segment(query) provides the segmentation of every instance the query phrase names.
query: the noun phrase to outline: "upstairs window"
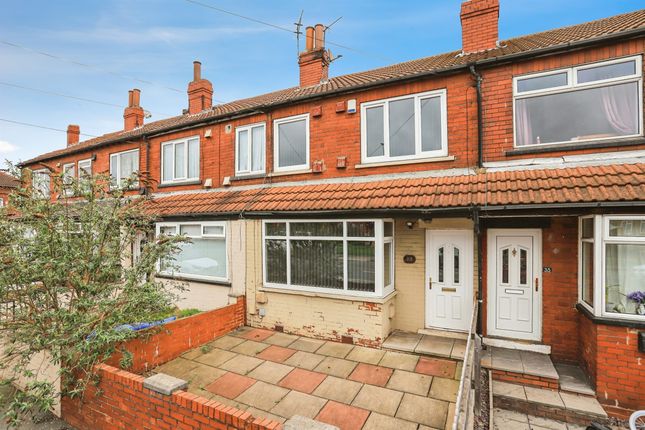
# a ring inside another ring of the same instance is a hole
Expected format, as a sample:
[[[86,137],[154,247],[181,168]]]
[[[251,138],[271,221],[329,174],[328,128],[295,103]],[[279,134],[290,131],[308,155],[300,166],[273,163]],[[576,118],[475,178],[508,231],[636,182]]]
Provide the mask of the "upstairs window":
[[[135,179],[139,170],[139,149],[134,149],[136,150],[127,151],[110,155],[110,173],[112,181],[112,185],[116,187],[121,187],[125,186],[125,182],[130,179]],[[136,183],[131,185],[135,187]]]
[[[175,182],[182,182],[199,180],[199,166],[200,160],[199,137],[192,137],[190,138],[177,140],[163,143],[161,146],[162,170],[162,184],[167,184]]]
[[[523,148],[551,144],[585,142],[642,136],[642,72],[641,57],[639,56],[514,78],[514,116],[515,146]]]
[[[309,114],[279,119],[274,121],[275,151],[275,172],[286,171],[309,169]]]
[[[49,173],[46,169],[40,169],[32,172],[32,186],[33,192],[35,197],[40,198],[49,198],[51,185],[50,182],[51,181]]]
[[[92,174],[92,159],[88,159],[84,160],[80,160],[78,163],[78,175],[80,184],[81,184],[86,192],[89,187],[89,182],[91,178]]]
[[[73,186],[76,175],[76,167],[75,163],[63,164],[63,186],[65,195],[70,196],[74,194]]]
[[[361,104],[362,156],[362,163],[382,162],[441,156],[447,155],[446,90],[431,92],[366,103]]]
[[[252,174],[260,174],[265,172],[265,124],[258,124],[236,128],[236,176]]]

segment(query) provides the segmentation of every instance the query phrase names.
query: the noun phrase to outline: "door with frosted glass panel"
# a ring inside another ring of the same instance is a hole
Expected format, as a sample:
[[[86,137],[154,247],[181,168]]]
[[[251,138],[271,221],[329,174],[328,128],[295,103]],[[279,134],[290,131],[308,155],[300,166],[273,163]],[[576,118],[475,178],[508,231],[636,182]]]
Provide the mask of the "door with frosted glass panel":
[[[467,331],[471,320],[473,291],[473,232],[468,230],[442,231],[428,230],[426,238],[426,326],[431,327]]]

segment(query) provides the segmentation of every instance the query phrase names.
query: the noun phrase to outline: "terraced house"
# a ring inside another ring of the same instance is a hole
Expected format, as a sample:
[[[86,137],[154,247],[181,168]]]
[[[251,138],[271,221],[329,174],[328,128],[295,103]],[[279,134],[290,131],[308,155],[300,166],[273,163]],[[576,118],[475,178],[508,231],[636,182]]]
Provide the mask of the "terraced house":
[[[179,271],[157,275],[190,282],[181,306],[213,309],[245,296],[247,325],[306,336],[373,347],[401,345],[416,349],[422,332],[440,336],[469,331],[474,314],[490,354],[482,360],[496,379],[529,386],[594,394],[609,414],[622,416],[645,405],[645,306],[634,293],[645,291],[645,141],[643,133],[643,54],[645,50],[645,10],[527,36],[498,40],[498,0],[469,0],[461,8],[462,46],[454,51],[363,72],[333,77],[322,24],[306,29],[306,49],[299,55],[300,81],[296,87],[213,106],[213,84],[201,76],[200,63],[195,61],[193,79],[188,85],[188,107],[180,116],[145,124],[139,89],[131,90],[122,130],[79,143],[79,127],[69,126],[67,147],[22,163],[34,173],[33,186],[48,191],[50,172],[109,172],[118,182],[138,172],[144,179],[136,193],[152,197],[148,209],[158,217],[157,234],[186,234],[194,240],[177,258]],[[564,376],[584,372],[590,387],[566,387]],[[544,360],[532,366],[523,351],[543,353]]]

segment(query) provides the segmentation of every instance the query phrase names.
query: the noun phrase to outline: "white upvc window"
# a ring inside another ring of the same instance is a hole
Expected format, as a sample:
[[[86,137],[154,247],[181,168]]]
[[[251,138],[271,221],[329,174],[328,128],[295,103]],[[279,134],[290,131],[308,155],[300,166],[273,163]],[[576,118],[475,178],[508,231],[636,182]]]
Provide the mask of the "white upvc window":
[[[120,187],[124,186],[125,182],[130,179],[135,179],[139,171],[139,148],[118,153],[110,154],[110,173],[113,186]],[[133,187],[137,186],[136,182],[132,186]]]
[[[35,197],[44,198],[49,198],[50,194],[51,182],[50,175],[47,169],[40,169],[32,171],[32,187]]]
[[[265,142],[266,130],[265,123],[260,123],[236,128],[236,176],[265,173]]]
[[[227,239],[228,235],[226,222],[216,221],[192,222],[186,222],[165,222],[156,224],[156,230],[157,236],[164,235],[184,235],[190,238],[190,242],[182,244],[180,252],[174,255],[170,260],[160,263],[158,269],[159,273],[163,275],[181,278],[206,281],[229,282],[229,271]]]
[[[446,89],[363,103],[361,105],[361,163],[372,163],[444,156],[448,155],[447,142],[447,122]]]
[[[199,136],[192,136],[194,137],[184,138],[162,143],[161,148],[161,183],[164,184],[199,180],[200,172],[200,145]]]
[[[579,287],[579,301],[596,316],[602,316],[625,319],[645,320],[645,215],[639,215],[597,215],[580,218]]]
[[[263,221],[263,261],[264,285],[269,288],[273,288],[364,297],[383,297],[394,291],[394,224],[392,220],[319,220]]]
[[[305,170],[310,168],[310,147],[309,124],[309,114],[295,116],[274,120],[274,171],[279,172]]]
[[[91,180],[92,172],[92,159],[87,159],[83,160],[78,160],[78,176],[80,184],[82,185],[86,192],[89,185],[89,181]]]
[[[638,137],[643,135],[642,94],[642,56],[635,56],[528,75],[513,78],[514,110],[514,145],[518,148],[534,147],[542,145],[599,141]]]
[[[72,196],[74,193],[73,185],[76,177],[76,163],[68,163],[63,165],[63,170],[62,168],[63,176],[62,180],[63,184],[63,190],[66,196]]]
[[[3,198],[1,196],[0,198],[0,208],[4,207],[5,203]]]

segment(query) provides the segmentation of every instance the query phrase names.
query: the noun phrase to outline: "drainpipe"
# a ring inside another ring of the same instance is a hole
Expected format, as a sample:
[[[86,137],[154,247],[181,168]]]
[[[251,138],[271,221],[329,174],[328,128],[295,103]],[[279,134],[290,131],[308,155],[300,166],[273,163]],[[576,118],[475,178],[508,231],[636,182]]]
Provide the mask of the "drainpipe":
[[[474,226],[477,242],[477,312],[478,310],[476,333],[482,335],[483,328],[482,325],[483,285],[483,255],[482,251],[483,241],[483,237],[480,220],[480,209],[477,207],[473,207],[473,216]]]
[[[151,146],[150,141],[146,135],[143,135],[143,140],[145,144],[146,158],[146,183],[144,186],[145,191],[145,195],[149,195],[150,193],[151,176],[150,167],[150,152]]]
[[[480,170],[483,166],[483,137],[482,114],[482,92],[481,88],[482,78],[480,74],[476,71],[474,63],[469,68],[471,74],[475,80],[476,84],[477,114],[477,143],[478,159],[477,166]]]

